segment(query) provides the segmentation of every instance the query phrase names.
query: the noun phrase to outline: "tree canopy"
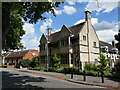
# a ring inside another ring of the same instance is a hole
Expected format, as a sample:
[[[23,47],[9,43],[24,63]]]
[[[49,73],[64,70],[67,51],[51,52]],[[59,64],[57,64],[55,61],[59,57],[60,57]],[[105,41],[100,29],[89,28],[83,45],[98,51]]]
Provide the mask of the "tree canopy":
[[[47,17],[42,15],[46,12],[51,12],[52,14],[52,15],[56,16],[54,10],[54,8],[59,7],[60,3],[61,2],[54,2],[56,3],[48,2],[2,2],[2,47],[3,45],[2,49],[5,51],[8,51],[17,49],[21,49],[24,48],[24,47],[21,42],[20,42],[22,38],[21,38],[25,33],[25,32],[22,27],[24,25],[22,21],[22,17],[25,21],[27,21],[32,24],[37,22],[39,19],[42,20],[47,19],[45,18]]]
[[[114,39],[118,41],[118,43],[116,45],[116,46],[120,52],[120,29],[118,33],[118,34],[114,36],[116,38]]]

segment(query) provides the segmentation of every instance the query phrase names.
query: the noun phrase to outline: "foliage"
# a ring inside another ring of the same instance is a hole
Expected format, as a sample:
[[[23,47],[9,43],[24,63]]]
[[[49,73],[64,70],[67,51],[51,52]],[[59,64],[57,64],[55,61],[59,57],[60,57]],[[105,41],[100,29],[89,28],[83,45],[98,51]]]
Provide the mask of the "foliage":
[[[32,59],[31,63],[31,67],[38,67],[39,63],[39,59],[40,58],[36,57]]]
[[[15,14],[10,15],[11,24],[10,22],[9,27],[9,31],[7,33],[6,38],[3,38],[2,43],[3,48],[2,46],[3,51],[8,51],[18,49],[16,50],[20,49],[24,48],[24,47],[21,42],[20,42],[22,38],[21,38],[25,33],[25,31],[24,31],[22,26],[24,25],[22,22],[22,20],[20,16],[16,14],[13,12],[15,11],[11,12]],[[3,26],[2,25],[3,29],[2,27],[3,32],[2,30],[4,36],[4,31],[7,26],[6,23],[8,22],[6,22],[2,22]],[[5,17],[1,18],[3,19],[3,21],[5,21],[4,18],[7,19]],[[4,12],[3,15],[5,16],[7,15],[4,15]],[[5,27],[4,24],[4,23],[5,23]],[[3,5],[4,7],[4,4]]]
[[[101,53],[101,56],[99,57],[99,61],[97,60],[99,63],[98,68],[101,72],[102,71],[108,70],[109,66],[107,66],[108,64],[108,60],[106,56],[105,57],[104,53]]]
[[[60,65],[59,59],[56,55],[56,53],[53,57],[53,68],[57,69],[58,67],[59,69]]]
[[[114,68],[114,70],[113,77],[116,79],[120,79],[120,59],[116,64]]]
[[[28,59],[23,59],[25,60],[19,60],[19,62],[20,66],[25,67],[30,67],[31,63],[32,62]]]
[[[85,70],[89,70],[98,71],[98,67],[94,64],[90,63],[86,63],[84,68]]]
[[[33,70],[41,70],[41,67],[28,67],[28,69]]]
[[[20,68],[20,63],[17,63],[15,67],[18,68]]]
[[[120,29],[118,33],[118,34],[114,36],[116,38],[114,39],[118,41],[118,43],[116,45],[116,46],[120,52]]]
[[[60,2],[53,2],[55,3],[49,2],[2,2],[2,20],[5,22],[2,22],[2,41],[3,47],[1,48],[5,51],[8,51],[18,49],[22,49],[25,47],[20,42],[21,38],[25,33],[25,32],[22,27],[23,25],[22,18],[26,21],[27,21],[32,24],[37,22],[38,20],[42,20],[46,19],[45,15],[42,15],[46,12],[51,12],[51,14],[55,16],[54,8],[59,7]]]

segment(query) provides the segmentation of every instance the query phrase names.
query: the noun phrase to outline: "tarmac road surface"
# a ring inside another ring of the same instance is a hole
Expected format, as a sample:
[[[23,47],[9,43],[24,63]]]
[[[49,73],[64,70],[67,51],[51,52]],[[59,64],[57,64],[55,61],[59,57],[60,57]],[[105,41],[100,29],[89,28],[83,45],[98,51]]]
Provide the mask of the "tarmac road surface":
[[[39,75],[35,73],[19,72],[18,70],[9,68],[0,68],[0,73],[2,73],[2,86],[3,90],[6,88],[12,88],[10,89],[15,88],[39,88],[43,89],[48,88],[94,88],[99,90],[100,88],[100,90],[104,89],[108,89],[106,88],[105,88],[94,86],[86,85],[78,84],[63,80],[52,77],[41,75]]]

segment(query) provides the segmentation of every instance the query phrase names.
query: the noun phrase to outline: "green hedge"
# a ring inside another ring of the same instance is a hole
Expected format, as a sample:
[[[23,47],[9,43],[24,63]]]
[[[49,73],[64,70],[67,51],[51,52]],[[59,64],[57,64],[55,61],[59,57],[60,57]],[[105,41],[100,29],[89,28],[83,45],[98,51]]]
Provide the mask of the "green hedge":
[[[98,71],[98,67],[94,64],[88,63],[86,63],[84,69],[87,70]]]
[[[25,60],[19,60],[19,62],[20,66],[25,67],[30,67],[31,63],[32,62],[28,59],[23,59]]]
[[[55,68],[49,67],[48,69],[45,67],[33,67],[35,68],[31,67],[27,69],[35,70],[39,70],[52,72],[56,72],[60,73],[71,74],[71,69],[70,67],[62,67],[57,69]],[[99,71],[89,70],[85,70],[86,74],[86,75],[93,76],[101,76],[101,73],[97,72]],[[73,73],[79,75],[83,75],[84,74],[83,70],[78,69],[80,68],[74,67],[72,69],[73,69]],[[104,74],[105,77],[112,77],[112,73],[109,72],[111,71],[105,71]],[[119,77],[117,76],[113,75],[116,77]]]

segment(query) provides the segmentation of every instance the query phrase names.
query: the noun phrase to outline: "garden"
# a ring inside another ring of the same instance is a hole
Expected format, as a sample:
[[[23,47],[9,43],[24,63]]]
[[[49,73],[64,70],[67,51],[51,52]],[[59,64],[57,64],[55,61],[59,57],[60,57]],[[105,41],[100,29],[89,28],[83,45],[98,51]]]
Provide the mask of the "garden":
[[[53,64],[52,66],[47,68],[48,67],[40,67],[39,65],[39,61],[38,57],[34,58],[31,60],[26,59],[24,60],[19,60],[19,62],[16,66],[16,68],[19,68],[21,65],[23,68],[27,68],[31,70],[35,70],[49,72],[54,72],[68,74],[84,75],[89,76],[97,76],[102,77],[102,82],[104,82],[104,77],[106,77],[119,80],[120,78],[120,61],[116,64],[114,68],[110,69],[111,67],[108,66],[108,61],[104,54],[100,54],[102,55],[100,56],[98,62],[100,63],[97,65],[90,63],[86,63],[84,67],[84,70],[79,69],[81,68],[76,67],[72,67],[72,68],[68,66],[66,67],[60,67],[60,64],[59,59],[56,55],[56,53],[53,58]]]

